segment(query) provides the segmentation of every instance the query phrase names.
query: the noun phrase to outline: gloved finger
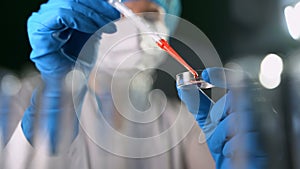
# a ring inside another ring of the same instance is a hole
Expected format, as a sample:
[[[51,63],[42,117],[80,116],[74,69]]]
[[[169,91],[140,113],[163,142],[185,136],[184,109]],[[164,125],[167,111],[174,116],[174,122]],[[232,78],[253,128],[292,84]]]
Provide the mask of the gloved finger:
[[[109,19],[113,21],[120,17],[120,13],[112,6],[106,1],[108,0],[78,0],[79,3],[82,4],[86,5],[87,7],[92,9],[98,13],[100,15],[104,16]],[[53,0],[55,1],[57,0]]]
[[[195,117],[195,118],[198,123],[198,124],[202,129],[205,134],[206,138],[208,138],[211,136],[215,129],[222,119],[223,119],[227,116],[229,111],[228,109],[230,108],[226,102],[227,99],[226,98],[227,95],[225,95],[214,104],[211,109],[209,113],[205,112],[200,113],[200,110],[199,112]]]
[[[38,19],[33,17],[29,19],[28,26],[28,31],[29,39],[32,49],[30,57],[32,61],[36,63],[37,69],[45,73],[52,74],[57,71],[57,75],[63,74],[66,70],[68,71],[70,67],[72,67],[73,62],[70,62],[69,58],[65,57],[62,57],[62,49],[64,49],[64,53],[67,53],[68,51],[72,51],[72,49],[68,50],[66,43],[77,43],[72,47],[74,52],[70,53],[75,55],[81,50],[82,46],[89,37],[88,35],[79,37],[72,42],[70,42],[70,38],[77,38],[69,36],[75,32],[65,28],[61,30],[57,29],[50,29],[39,21],[40,22],[36,22],[30,19]],[[49,54],[52,57],[48,57]],[[77,40],[80,38],[80,41]],[[68,33],[61,33],[66,32]]]
[[[210,123],[214,124],[209,126],[215,126],[216,126],[224,119],[230,114],[239,113],[238,116],[240,116],[240,121],[244,122],[240,125],[236,125],[241,129],[239,130],[247,131],[254,130],[253,119],[253,117],[251,109],[249,108],[249,104],[245,103],[247,101],[243,100],[244,99],[240,97],[238,98],[234,98],[236,95],[236,93],[230,90],[212,106],[212,107],[207,118],[208,119],[199,119],[197,120],[200,126],[202,126],[207,132],[208,137],[209,135],[208,131],[212,131],[212,129],[208,129],[205,125],[209,125],[209,123]],[[235,116],[237,115],[232,115]]]
[[[229,92],[219,99],[213,106],[210,111],[209,115],[212,122],[216,124],[220,122],[222,120],[231,112],[233,112],[231,108],[232,108],[232,93],[230,90]]]
[[[90,17],[94,16],[96,14],[101,15],[99,16],[104,17],[112,21],[113,20],[120,18],[120,13],[112,6],[107,2],[107,0],[68,0],[69,1],[63,0],[49,0],[46,6],[50,8],[50,9],[53,7],[57,9],[60,8],[64,8],[73,10],[78,12],[82,14],[83,15]]]
[[[233,159],[229,158],[224,158],[224,157],[223,155],[223,159],[218,161],[216,164],[216,169],[239,169],[234,167]]]
[[[207,124],[209,125],[207,125],[203,127],[204,131],[208,139],[213,133],[218,126],[220,122],[227,123],[233,123],[228,125],[231,127],[229,134],[230,132],[231,134],[227,136],[227,140],[238,133],[254,132],[258,130],[254,122],[253,121],[251,114],[251,112],[231,112],[227,111],[230,109],[225,109],[227,110],[223,110],[223,112],[213,116],[211,111],[209,114],[209,118],[208,116],[207,121],[205,124]],[[228,118],[227,115],[231,119],[226,119]],[[213,123],[212,124],[208,124],[208,122],[209,120],[209,123]]]
[[[256,132],[248,132],[244,133],[240,133],[236,135],[232,138],[224,145],[223,154],[225,157],[230,158],[240,155],[244,155],[248,157],[265,157],[266,155],[266,153],[262,147],[262,143],[260,139],[259,138],[259,134]]]
[[[96,14],[95,17],[98,18],[96,23],[93,18],[91,18],[71,10],[63,9],[57,9],[54,11],[49,11],[39,14],[40,13],[35,13],[29,17],[28,22],[28,27],[32,29],[30,26],[31,23],[39,23],[41,24],[40,29],[37,29],[36,32],[57,31],[67,28],[71,28],[85,33],[89,33],[91,34],[95,32],[101,27],[109,22],[110,21],[100,18]]]
[[[211,151],[215,153],[221,153],[226,142],[232,138],[232,137],[238,133],[239,129],[239,127],[240,117],[238,113],[231,113],[223,120],[219,123],[214,125],[216,127],[208,133],[206,133],[207,135],[208,141],[208,145]]]
[[[256,158],[250,157],[246,159],[240,159],[244,157],[233,158],[229,158],[223,157],[223,159],[222,159],[217,162],[216,163],[216,169],[265,169],[267,166],[267,159],[263,157],[258,157]]]
[[[264,157],[249,157],[244,165],[239,168],[255,169],[263,169],[267,168],[268,162],[268,160],[266,156],[262,156]]]
[[[245,81],[247,78],[246,73],[244,72],[230,69],[218,67],[214,67],[210,68],[207,68],[203,70],[201,75],[203,79],[204,80],[213,85],[216,87],[230,89],[232,88],[243,87],[245,86]]]
[[[177,87],[178,95],[180,99],[184,102],[188,109],[192,114],[197,116],[198,120],[206,119],[208,113],[210,108],[211,102],[209,99],[200,92],[196,85],[186,85],[188,86]]]
[[[32,22],[39,23],[45,27],[42,29],[38,29],[38,32],[64,29],[65,27],[74,29],[86,33],[93,33],[101,27],[105,25],[113,20],[117,19],[118,17],[109,18],[105,15],[91,9],[84,5],[78,3],[72,2],[63,2],[59,1],[58,3],[51,3],[43,4],[38,12],[33,14],[28,21],[29,25]]]

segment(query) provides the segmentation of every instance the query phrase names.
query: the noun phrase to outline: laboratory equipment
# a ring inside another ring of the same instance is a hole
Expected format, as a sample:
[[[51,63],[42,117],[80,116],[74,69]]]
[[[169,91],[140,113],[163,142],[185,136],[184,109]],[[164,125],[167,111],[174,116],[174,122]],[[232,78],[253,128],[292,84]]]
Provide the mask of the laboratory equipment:
[[[192,85],[197,84],[198,87],[202,89],[208,89],[213,87],[215,86],[203,80],[201,76],[198,75],[202,73],[202,70],[198,70],[200,71],[197,71],[198,77],[195,78],[190,72],[183,72],[176,75],[176,81],[177,87],[180,87],[186,85]]]
[[[157,32],[152,30],[150,26],[143,20],[143,18],[134,13],[134,12],[118,0],[109,0],[108,2],[127,18],[131,19],[136,26],[141,30],[141,32],[147,33],[161,49],[165,50],[165,51],[182,65],[193,74],[194,77],[198,77],[198,73],[188,64],[185,61],[170,45],[167,41],[168,40],[163,39]]]
[[[216,103],[201,89],[209,89],[215,87],[215,86],[203,80],[201,76],[202,70],[199,70],[195,72],[197,72],[198,76],[196,78],[192,73],[188,71],[180,73],[176,75],[176,85],[179,89],[185,86],[194,85],[198,88],[199,91],[213,103]]]

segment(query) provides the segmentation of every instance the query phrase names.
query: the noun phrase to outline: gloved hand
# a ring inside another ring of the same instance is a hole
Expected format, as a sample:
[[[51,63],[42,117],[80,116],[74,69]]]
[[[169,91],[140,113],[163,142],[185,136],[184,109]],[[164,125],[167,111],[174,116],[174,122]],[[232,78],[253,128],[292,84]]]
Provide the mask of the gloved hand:
[[[29,142],[32,143],[34,134],[33,130],[34,126],[37,122],[37,112],[40,118],[39,122],[41,130],[46,133],[50,140],[51,150],[54,154],[58,139],[59,131],[62,130],[59,126],[59,118],[62,112],[62,97],[65,74],[71,70],[76,60],[81,49],[90,36],[101,27],[110,22],[120,17],[120,14],[104,0],[50,0],[46,3],[41,5],[39,11],[32,14],[28,20],[28,31],[29,39],[32,50],[30,57],[40,72],[43,83],[43,86],[38,88],[32,97],[31,104],[24,114],[21,125],[24,133]],[[112,24],[110,29],[105,30],[108,32],[114,32],[115,30]],[[39,94],[42,99],[37,99]]]
[[[252,95],[247,85],[247,81],[244,75],[244,73],[222,68],[207,68],[202,73],[202,78],[206,81],[218,87],[228,89],[228,92],[214,104],[198,90],[196,86],[188,86],[181,88],[177,88],[180,99],[184,102],[188,109],[194,116],[199,125],[206,135],[206,140],[212,156],[215,160],[217,169],[253,169],[262,169],[266,168],[267,157],[265,152],[262,147],[262,143],[260,139],[259,132],[255,124],[253,114],[253,105],[251,105],[251,99]]]

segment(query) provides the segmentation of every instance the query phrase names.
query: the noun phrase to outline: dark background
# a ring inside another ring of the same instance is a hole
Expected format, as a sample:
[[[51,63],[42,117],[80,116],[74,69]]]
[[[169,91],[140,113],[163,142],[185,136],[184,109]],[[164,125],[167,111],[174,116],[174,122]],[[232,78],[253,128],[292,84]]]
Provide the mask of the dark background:
[[[1,14],[2,18],[1,27],[2,38],[1,49],[1,63],[0,61],[1,66],[10,70],[17,72],[21,71],[25,66],[33,63],[29,59],[29,55],[31,50],[28,39],[26,29],[26,25],[27,19],[33,11],[38,10],[40,3],[45,2],[45,0],[25,1],[13,0],[7,1],[1,1]]]
[[[245,55],[254,54],[263,56],[267,53],[274,52],[281,54],[283,57],[299,46],[299,42],[291,39],[286,29],[283,19],[283,6],[288,2],[285,0],[220,0],[198,1],[182,0],[182,13],[181,17],[196,25],[204,32],[214,45],[221,57],[224,63],[236,57],[241,57]],[[29,60],[30,48],[26,31],[26,21],[32,12],[38,10],[40,4],[46,0],[24,1],[12,0],[1,2],[1,13],[2,18],[1,25],[2,39],[2,53],[0,65],[1,66],[19,73],[26,65],[33,63]]]
[[[299,0],[182,0],[182,13],[181,17],[191,22],[204,32],[213,44],[220,56],[224,64],[236,58],[240,58],[253,55],[263,58],[269,53],[278,53],[284,60],[294,51],[299,49],[300,41],[293,40],[288,33],[284,18],[283,11],[285,6]],[[17,73],[21,73],[27,65],[34,66],[29,57],[31,49],[28,40],[26,29],[26,22],[31,13],[38,10],[40,4],[46,0],[23,1],[17,0],[5,0],[0,2],[1,4],[1,45],[1,56],[0,67],[8,69]],[[162,73],[157,77],[159,82],[165,83],[156,83],[156,88],[164,89],[165,93],[171,97],[177,97],[174,81],[175,80]],[[285,104],[279,104],[278,107],[282,106],[289,111],[282,111],[287,114],[292,111],[298,111],[294,113],[299,118],[299,104],[295,101],[294,106],[288,107],[290,103],[290,96],[281,98],[280,95],[275,97],[279,102]],[[285,129],[290,135],[289,131],[292,127],[292,122],[297,122],[297,120],[291,120],[287,116]],[[275,147],[282,147],[288,150],[294,150],[291,144],[280,144]],[[283,86],[280,92],[283,96],[290,94],[285,90],[290,88],[290,85]],[[284,136],[280,137],[282,133],[276,131],[274,137],[271,137],[270,143],[278,138],[284,138]],[[290,89],[292,92],[299,91],[299,82]],[[299,145],[296,150],[299,157]],[[278,164],[279,161],[273,160],[274,164]],[[298,145],[299,141],[293,142]],[[287,159],[292,160],[289,155]],[[284,167],[288,169],[293,167]],[[296,98],[292,100],[300,100]]]

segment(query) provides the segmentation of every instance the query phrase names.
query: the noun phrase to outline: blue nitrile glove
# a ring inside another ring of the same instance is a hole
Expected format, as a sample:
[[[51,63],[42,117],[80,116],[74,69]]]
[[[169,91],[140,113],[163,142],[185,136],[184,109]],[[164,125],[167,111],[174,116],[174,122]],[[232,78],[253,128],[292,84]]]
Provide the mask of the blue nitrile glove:
[[[29,142],[32,143],[34,134],[33,130],[34,126],[37,121],[36,117],[39,112],[41,128],[50,138],[51,151],[55,153],[55,148],[59,138],[57,137],[60,129],[59,124],[59,117],[61,114],[61,102],[65,75],[72,69],[81,49],[90,36],[101,27],[110,22],[119,18],[120,14],[104,0],[50,0],[46,3],[41,5],[39,11],[32,14],[28,20],[28,34],[30,43],[32,50],[30,57],[40,72],[43,83],[43,86],[36,90],[32,97],[31,103],[29,107],[25,112],[22,121],[22,128],[25,135]],[[111,28],[105,31],[114,33],[115,29],[112,24]],[[86,60],[79,58],[84,62],[91,62],[90,58]],[[43,99],[37,99],[38,94]]]
[[[0,135],[0,139],[1,137],[0,144],[7,145],[6,144],[8,140],[8,128],[9,118],[10,108],[10,104],[12,100],[12,98],[8,96],[1,91],[0,96]],[[3,145],[0,145],[1,146]]]
[[[251,95],[246,84],[245,75],[241,72],[237,72],[232,70],[221,68],[207,68],[202,73],[202,78],[206,81],[220,88],[229,89],[227,93],[214,104],[213,104],[198,90],[196,86],[188,86],[181,88],[177,88],[179,97],[186,105],[189,110],[194,116],[199,125],[206,135],[206,140],[212,156],[215,160],[217,169],[262,169],[266,168],[266,155],[264,150],[262,149],[258,130],[254,124],[253,115],[253,108],[250,99]]]

